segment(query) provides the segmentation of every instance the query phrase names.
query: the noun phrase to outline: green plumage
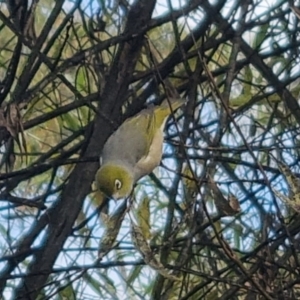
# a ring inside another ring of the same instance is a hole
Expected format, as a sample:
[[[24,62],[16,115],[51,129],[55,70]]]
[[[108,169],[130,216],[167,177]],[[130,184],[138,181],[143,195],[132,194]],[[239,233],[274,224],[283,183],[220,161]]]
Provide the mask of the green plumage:
[[[96,176],[96,182],[100,189],[105,190],[105,193],[108,194],[108,189],[112,189],[116,180],[120,180],[123,188],[124,183],[129,181],[124,179],[124,172],[132,181],[132,185],[126,188],[126,194],[130,193],[134,183],[142,177],[150,173],[160,162],[162,154],[163,138],[163,131],[166,120],[171,113],[168,101],[164,101],[161,106],[153,106],[142,111],[138,114],[126,120],[108,139],[103,149],[102,156],[102,165]],[[172,111],[177,109],[185,103],[182,99],[177,99],[171,102],[172,107]],[[114,192],[113,190],[110,196],[113,196]],[[120,173],[120,166],[123,171]],[[113,167],[118,165],[118,168]]]

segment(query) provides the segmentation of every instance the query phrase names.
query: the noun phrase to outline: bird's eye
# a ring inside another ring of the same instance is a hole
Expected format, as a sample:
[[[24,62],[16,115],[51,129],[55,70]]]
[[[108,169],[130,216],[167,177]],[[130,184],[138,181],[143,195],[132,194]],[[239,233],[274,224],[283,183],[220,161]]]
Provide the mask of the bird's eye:
[[[115,186],[117,190],[120,190],[122,186],[122,184],[120,180],[116,179],[115,182]]]

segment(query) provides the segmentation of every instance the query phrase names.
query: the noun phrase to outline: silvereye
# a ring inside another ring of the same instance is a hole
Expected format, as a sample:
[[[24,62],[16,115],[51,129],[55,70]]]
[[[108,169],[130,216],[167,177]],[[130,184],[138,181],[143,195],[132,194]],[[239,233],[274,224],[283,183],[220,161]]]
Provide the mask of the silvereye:
[[[103,149],[100,169],[97,171],[95,179],[96,187],[107,196],[116,200],[129,196],[135,183],[141,178],[152,172],[160,163],[162,157],[163,137],[163,132],[166,121],[170,114],[186,102],[182,99],[175,99],[169,101],[165,100],[160,106],[154,106],[143,110],[136,115],[124,121],[121,125],[109,138],[105,144]],[[172,110],[170,108],[171,104]]]

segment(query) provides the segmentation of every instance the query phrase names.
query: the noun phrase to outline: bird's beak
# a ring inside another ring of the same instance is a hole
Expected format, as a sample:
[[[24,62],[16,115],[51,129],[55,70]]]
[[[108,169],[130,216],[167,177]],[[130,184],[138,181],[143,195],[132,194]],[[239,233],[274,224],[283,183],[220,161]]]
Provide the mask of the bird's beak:
[[[120,199],[119,193],[118,192],[114,194],[113,193],[112,198],[115,202],[116,201]]]

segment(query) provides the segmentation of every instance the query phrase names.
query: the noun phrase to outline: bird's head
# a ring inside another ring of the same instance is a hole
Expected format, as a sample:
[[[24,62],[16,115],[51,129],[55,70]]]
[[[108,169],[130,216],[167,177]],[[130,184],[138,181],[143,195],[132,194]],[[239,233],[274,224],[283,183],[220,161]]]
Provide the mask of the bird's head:
[[[96,187],[107,196],[116,200],[123,198],[125,198],[129,196],[133,188],[134,181],[133,176],[130,172],[126,167],[113,164],[106,164],[97,171],[95,179]]]

